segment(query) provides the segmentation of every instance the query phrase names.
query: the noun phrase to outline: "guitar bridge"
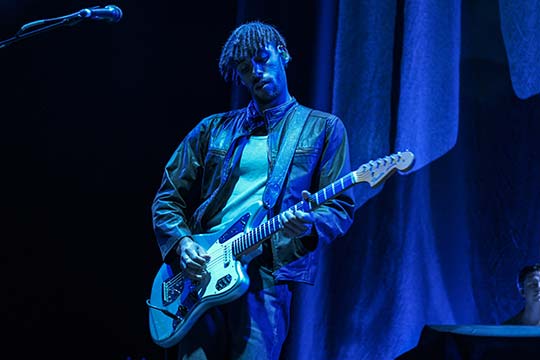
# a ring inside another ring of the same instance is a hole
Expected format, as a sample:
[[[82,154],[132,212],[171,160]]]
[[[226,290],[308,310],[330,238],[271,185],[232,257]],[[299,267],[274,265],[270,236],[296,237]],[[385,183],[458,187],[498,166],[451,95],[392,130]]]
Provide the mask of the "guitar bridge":
[[[183,281],[176,278],[171,279],[173,280],[163,282],[162,287],[162,293],[163,301],[167,304],[174,302],[177,297],[182,293],[184,286]]]

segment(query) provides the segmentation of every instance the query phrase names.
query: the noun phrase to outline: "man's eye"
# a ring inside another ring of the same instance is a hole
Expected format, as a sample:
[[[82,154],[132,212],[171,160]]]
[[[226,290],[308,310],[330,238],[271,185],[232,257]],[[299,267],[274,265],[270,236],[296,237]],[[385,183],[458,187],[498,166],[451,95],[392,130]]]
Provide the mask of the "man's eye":
[[[267,52],[260,52],[256,58],[256,61],[260,63],[264,63],[268,61],[269,57],[269,53]]]

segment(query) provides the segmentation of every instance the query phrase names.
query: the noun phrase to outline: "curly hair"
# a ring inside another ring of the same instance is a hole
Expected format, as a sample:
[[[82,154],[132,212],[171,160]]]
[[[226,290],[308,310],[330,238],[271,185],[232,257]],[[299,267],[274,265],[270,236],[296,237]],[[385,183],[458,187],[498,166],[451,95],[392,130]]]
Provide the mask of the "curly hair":
[[[238,75],[236,71],[237,65],[245,59],[254,56],[259,49],[273,43],[276,47],[281,46],[286,47],[286,43],[284,38],[274,26],[258,21],[251,21],[238,26],[231,34],[223,46],[219,62],[219,69],[221,74],[225,81],[233,81],[238,82]]]
[[[540,271],[540,263],[536,263],[536,264],[524,266],[520,271],[518,276],[517,283],[518,288],[521,292],[525,278],[530,274],[534,272]]]

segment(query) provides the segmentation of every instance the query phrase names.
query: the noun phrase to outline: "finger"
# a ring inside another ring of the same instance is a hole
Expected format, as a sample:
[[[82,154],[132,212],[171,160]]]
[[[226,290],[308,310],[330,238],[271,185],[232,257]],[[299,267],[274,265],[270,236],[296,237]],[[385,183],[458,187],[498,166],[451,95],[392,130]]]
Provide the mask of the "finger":
[[[286,229],[290,228],[291,224],[291,223],[294,219],[295,218],[291,210],[284,211],[286,212],[281,213],[280,218],[281,224],[284,229]]]
[[[279,219],[281,226],[283,234],[288,237],[292,234],[289,233],[289,226],[287,217],[284,212],[279,215]]]
[[[308,226],[307,226],[303,224],[296,224],[295,226],[291,228],[290,232],[292,232],[294,236],[297,236],[304,233],[308,230]]]
[[[200,250],[193,249],[189,249],[191,250],[186,251],[186,253],[189,257],[190,261],[188,261],[188,264],[193,264],[199,267],[201,267],[205,265],[207,261],[205,257],[200,256],[198,252]]]
[[[209,261],[211,257],[210,256],[205,250],[204,248],[200,247],[199,247],[197,251],[199,257],[203,258],[205,262],[207,262]]]
[[[311,233],[312,225],[311,223],[307,222],[297,222],[293,227],[292,225],[289,231],[293,233],[292,236],[295,237],[301,237],[307,235]]]
[[[287,212],[282,212],[284,213],[279,214],[279,221],[282,228],[285,228],[288,221],[287,216],[284,214]]]
[[[300,222],[306,224],[310,224],[314,222],[313,214],[310,212],[306,212],[299,210],[295,212],[295,217],[299,223]]]
[[[180,257],[180,264],[182,269],[186,269],[187,267],[187,263],[188,257],[184,255]]]
[[[285,228],[284,229],[284,233],[289,237],[295,237],[306,232],[309,228],[305,223],[303,223],[299,222],[295,220],[290,222],[289,222]]]
[[[185,266],[183,267],[187,267],[190,262],[191,264],[191,259],[189,255],[186,253],[184,253],[181,257],[181,263]]]
[[[199,263],[195,261],[186,253],[181,257],[181,267],[186,273],[191,275],[195,274],[199,274],[203,272],[204,270],[204,266],[200,265]]]
[[[296,210],[294,211],[290,211],[290,213],[286,215],[288,216],[287,221],[287,226],[291,228],[292,229],[296,229],[305,227],[306,223],[310,223],[311,221],[311,213],[308,213],[300,210]]]
[[[298,224],[307,222],[306,217],[307,217],[307,213],[300,210],[294,212],[294,217],[291,222]]]
[[[313,217],[310,212],[306,212],[299,210],[292,211],[292,209],[286,211],[280,215],[280,220],[282,224],[283,228],[283,232],[285,236],[291,237],[295,237],[304,234],[310,230],[313,222]]]
[[[204,265],[202,265],[196,262],[192,259],[190,259],[186,262],[186,266],[185,269],[194,273],[200,273],[204,271]]]
[[[202,273],[193,271],[190,269],[185,269],[184,271],[184,275],[190,279],[195,280],[201,280],[203,277]]]

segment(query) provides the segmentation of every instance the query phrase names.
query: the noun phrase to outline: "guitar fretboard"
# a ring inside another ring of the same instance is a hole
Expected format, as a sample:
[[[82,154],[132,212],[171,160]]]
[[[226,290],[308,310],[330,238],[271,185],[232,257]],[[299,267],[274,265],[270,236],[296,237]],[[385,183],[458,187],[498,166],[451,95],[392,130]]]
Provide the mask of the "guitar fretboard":
[[[234,256],[238,256],[244,253],[270,237],[283,228],[279,219],[279,214],[270,219],[255,228],[248,231],[236,239],[232,244],[232,252]],[[310,196],[308,200],[303,200],[286,210],[294,210],[311,211],[319,206],[328,200],[333,198],[348,188],[355,184],[355,173],[352,172],[347,175],[332,183]]]

